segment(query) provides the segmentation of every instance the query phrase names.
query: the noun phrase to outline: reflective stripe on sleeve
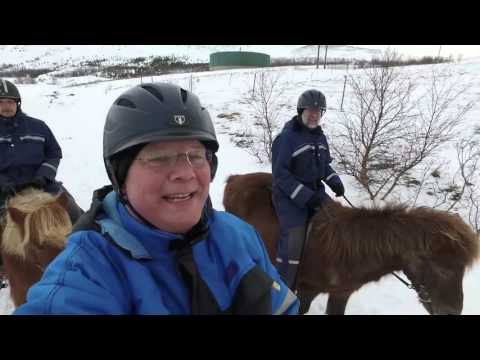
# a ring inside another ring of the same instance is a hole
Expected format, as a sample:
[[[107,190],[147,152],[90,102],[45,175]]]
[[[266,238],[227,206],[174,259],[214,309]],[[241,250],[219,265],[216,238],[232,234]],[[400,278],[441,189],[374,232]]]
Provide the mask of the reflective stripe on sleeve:
[[[334,173],[331,174],[324,180],[327,181],[333,177],[336,176],[338,176],[338,174]]]
[[[289,289],[288,288],[287,294],[283,302],[277,310],[274,315],[280,315],[284,313],[297,299],[296,295]]]
[[[301,184],[297,186],[297,187],[291,195],[290,197],[292,200],[296,197],[299,192],[304,186],[305,185]]]

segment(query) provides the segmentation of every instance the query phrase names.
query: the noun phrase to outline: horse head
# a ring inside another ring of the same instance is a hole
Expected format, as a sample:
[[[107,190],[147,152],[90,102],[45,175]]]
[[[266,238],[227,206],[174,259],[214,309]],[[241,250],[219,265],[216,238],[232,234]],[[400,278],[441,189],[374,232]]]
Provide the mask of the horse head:
[[[6,274],[10,284],[10,292],[16,307],[26,301],[26,293],[31,286],[39,280],[48,264],[52,261],[65,246],[67,236],[71,230],[72,226],[67,210],[68,198],[65,192],[55,196],[30,187],[18,193],[8,201],[4,222],[4,228],[2,233],[1,252]]]
[[[409,259],[409,261],[404,267],[403,271],[410,280],[412,284],[409,286],[417,292],[418,299],[430,315],[457,315],[461,314],[463,307],[463,278],[465,271],[465,265],[452,261],[441,261],[433,258]]]
[[[463,306],[463,278],[466,270],[478,257],[479,246],[478,237],[457,215],[425,208],[418,208],[410,211],[418,218],[426,217],[438,220],[431,223],[437,228],[429,228],[429,236],[424,236],[422,249],[416,253],[407,253],[403,255],[404,261],[403,271],[412,283],[411,287],[416,291],[420,302],[430,314],[456,315],[461,314]]]
[[[2,245],[4,251],[24,258],[26,254],[25,250],[29,247],[35,246],[42,248],[49,246],[60,248],[64,247],[66,237],[71,230],[72,225],[67,213],[68,199],[64,192],[56,196],[34,189],[26,189],[9,200],[7,207],[5,228],[4,229]]]

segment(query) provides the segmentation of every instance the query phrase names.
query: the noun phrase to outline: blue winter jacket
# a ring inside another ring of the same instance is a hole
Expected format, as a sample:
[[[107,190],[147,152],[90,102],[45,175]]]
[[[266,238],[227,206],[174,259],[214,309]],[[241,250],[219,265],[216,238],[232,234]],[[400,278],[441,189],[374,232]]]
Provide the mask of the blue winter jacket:
[[[12,118],[0,118],[0,184],[7,183],[22,184],[31,181],[34,177],[39,176],[45,177],[53,182],[56,176],[57,170],[62,154],[61,149],[49,127],[42,121],[28,116],[21,112]]]
[[[279,194],[289,198],[300,208],[305,208],[307,202],[313,195],[317,191],[325,192],[322,180],[330,186],[336,182],[341,182],[340,178],[335,172],[330,165],[332,160],[326,138],[321,128],[309,129],[300,124],[298,115],[289,120],[285,125],[282,131],[274,140],[272,147],[272,171],[274,186],[274,193]]]
[[[178,240],[181,236],[148,227],[131,217],[113,191],[104,198],[102,205],[106,212],[97,219],[103,230],[107,229],[110,234],[109,240],[96,231],[78,231],[69,236],[66,249],[58,255],[47,268],[41,280],[29,290],[26,303],[17,309],[13,314],[191,314],[190,293],[180,275],[174,254],[169,249],[172,241]],[[192,246],[193,257],[202,278],[207,285],[222,311],[231,307],[240,284],[252,273],[252,269],[260,268],[270,278],[271,314],[298,314],[299,301],[282,281],[269,259],[262,241],[252,227],[233,215],[213,210],[209,220],[208,237]]]

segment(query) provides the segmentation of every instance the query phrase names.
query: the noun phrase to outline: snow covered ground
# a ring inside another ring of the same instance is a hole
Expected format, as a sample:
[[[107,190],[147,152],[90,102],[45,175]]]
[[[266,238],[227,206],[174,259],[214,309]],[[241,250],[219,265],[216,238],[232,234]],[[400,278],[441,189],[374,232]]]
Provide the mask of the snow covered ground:
[[[44,120],[52,129],[63,150],[63,158],[60,165],[57,178],[65,185],[84,209],[89,207],[92,191],[108,183],[102,159],[102,132],[106,114],[114,99],[128,88],[140,83],[140,79],[133,79],[113,81],[87,77],[58,79],[56,85],[45,82],[19,86],[23,101],[23,109],[30,115]],[[238,69],[188,74],[173,74],[154,77],[147,80],[173,82],[187,88],[191,85],[214,120],[220,145],[218,173],[211,187],[212,202],[217,209],[223,209],[222,200],[225,181],[228,175],[270,170],[269,164],[261,164],[244,150],[236,146],[232,141],[235,132],[244,129],[252,120],[252,112],[242,100],[251,88],[254,75],[260,69]],[[281,121],[288,121],[294,113],[297,99],[300,93],[309,88],[318,88],[326,94],[329,110],[322,122],[327,136],[334,136],[334,123],[339,113],[345,70],[316,69],[312,66],[263,69],[280,75],[279,81],[284,89],[282,100],[287,105]],[[378,282],[366,285],[352,296],[347,308],[347,314],[427,314],[418,302],[415,294],[392,276],[387,276]],[[480,314],[480,264],[476,264],[464,277],[464,314]],[[477,99],[480,94],[480,60],[471,59],[450,65],[459,73],[473,85],[466,95],[468,99]],[[0,290],[0,313],[9,314],[13,309],[9,296],[8,289]],[[309,314],[323,314],[326,304],[326,296],[320,294],[312,304]],[[347,192],[352,202],[359,204],[366,200],[365,196],[355,192],[350,179],[345,177]],[[480,104],[477,103],[467,117],[466,129],[477,125],[480,112]],[[241,113],[235,120],[216,117],[221,113]],[[421,74],[430,68],[419,66],[411,69]],[[450,156],[447,149],[444,156]]]

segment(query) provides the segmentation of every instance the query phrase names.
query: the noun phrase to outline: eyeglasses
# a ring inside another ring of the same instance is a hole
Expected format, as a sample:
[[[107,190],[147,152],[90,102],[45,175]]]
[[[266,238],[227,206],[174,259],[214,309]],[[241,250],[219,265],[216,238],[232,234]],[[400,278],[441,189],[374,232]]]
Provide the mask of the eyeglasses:
[[[204,149],[198,149],[180,153],[162,152],[157,152],[153,154],[147,154],[143,157],[137,157],[137,159],[149,167],[154,168],[169,170],[173,169],[176,165],[179,158],[185,156],[188,163],[191,167],[195,169],[199,169],[205,166],[208,162],[212,160],[212,152],[208,150]]]
[[[327,108],[317,108],[313,107],[312,108],[308,108],[304,109],[307,110],[312,113],[319,113],[321,118],[322,116],[323,118],[324,113],[325,115],[326,109]]]

